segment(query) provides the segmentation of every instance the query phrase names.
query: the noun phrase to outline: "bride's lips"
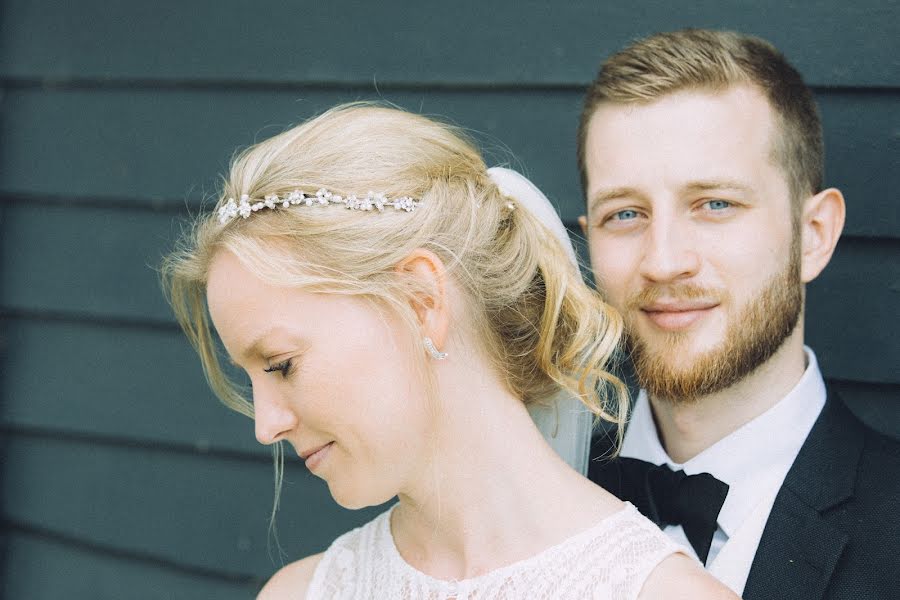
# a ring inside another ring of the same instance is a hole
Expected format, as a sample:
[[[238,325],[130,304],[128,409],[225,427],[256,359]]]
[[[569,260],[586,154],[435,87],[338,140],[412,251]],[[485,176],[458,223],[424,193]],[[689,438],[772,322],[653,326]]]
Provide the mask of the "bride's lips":
[[[327,456],[334,442],[329,442],[329,443],[316,447],[305,450],[299,453],[301,459],[305,461],[306,466],[310,471],[314,471],[322,462]]]
[[[689,328],[716,308],[719,303],[710,301],[691,301],[689,302],[657,302],[641,307],[641,311],[657,328],[667,331],[676,331]]]

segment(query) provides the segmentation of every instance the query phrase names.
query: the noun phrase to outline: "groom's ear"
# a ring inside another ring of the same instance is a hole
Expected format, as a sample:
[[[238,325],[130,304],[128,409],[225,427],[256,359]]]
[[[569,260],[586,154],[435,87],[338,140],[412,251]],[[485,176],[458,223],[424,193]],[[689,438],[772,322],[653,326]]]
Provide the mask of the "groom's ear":
[[[587,237],[587,223],[586,216],[582,215],[578,217],[578,222],[581,228],[582,233],[585,238]]]
[[[842,193],[837,188],[828,188],[806,199],[802,207],[801,222],[801,278],[804,283],[808,283],[817,277],[829,262],[831,258],[844,226],[846,209]]]
[[[403,278],[408,287],[410,305],[416,314],[424,336],[430,337],[438,348],[444,348],[448,334],[450,318],[449,296],[447,270],[442,260],[430,250],[420,248],[413,251],[395,267],[396,274]]]

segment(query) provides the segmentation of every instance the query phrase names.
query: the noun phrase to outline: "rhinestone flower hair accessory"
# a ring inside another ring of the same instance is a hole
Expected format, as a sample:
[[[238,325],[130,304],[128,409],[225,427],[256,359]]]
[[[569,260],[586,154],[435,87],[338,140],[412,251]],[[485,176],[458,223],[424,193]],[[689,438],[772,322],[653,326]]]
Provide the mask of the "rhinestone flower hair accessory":
[[[252,202],[248,195],[242,195],[237,203],[232,197],[218,210],[218,219],[221,224],[225,224],[238,217],[246,219],[254,212],[264,209],[288,208],[294,206],[326,206],[334,204],[343,204],[347,209],[367,211],[376,210],[382,212],[388,207],[407,212],[412,212],[421,202],[407,196],[394,199],[387,198],[385,194],[369,191],[367,195],[362,198],[352,195],[345,198],[322,188],[317,191],[315,195],[308,195],[296,189],[283,197],[273,194],[266,196],[264,200]]]

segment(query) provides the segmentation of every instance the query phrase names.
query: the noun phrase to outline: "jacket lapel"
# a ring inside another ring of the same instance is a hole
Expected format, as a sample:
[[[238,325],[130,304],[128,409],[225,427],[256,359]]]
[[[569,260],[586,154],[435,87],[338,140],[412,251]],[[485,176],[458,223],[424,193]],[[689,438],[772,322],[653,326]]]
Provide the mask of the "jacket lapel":
[[[744,600],[766,600],[774,598],[790,598],[794,600],[821,600],[848,539],[847,535],[830,524],[826,517],[828,511],[850,499],[854,491],[858,464],[864,443],[864,429],[836,395],[829,390],[829,398],[779,491],[767,522],[744,589]]]

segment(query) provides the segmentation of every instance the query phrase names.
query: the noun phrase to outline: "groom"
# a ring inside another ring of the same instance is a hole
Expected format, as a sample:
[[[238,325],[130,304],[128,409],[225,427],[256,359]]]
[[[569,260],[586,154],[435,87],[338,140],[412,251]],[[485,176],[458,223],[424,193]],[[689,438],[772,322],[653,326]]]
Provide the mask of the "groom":
[[[900,444],[881,436],[856,419],[823,380],[813,351],[804,345],[804,289],[828,264],[844,224],[844,200],[839,190],[822,186],[822,133],[813,97],[796,70],[768,42],[738,33],[688,30],[656,35],[637,42],[606,60],[588,92],[579,128],[578,155],[588,208],[582,220],[598,287],[626,319],[630,355],[641,387],[618,459],[604,459],[612,445],[595,443],[589,476],[656,520],[670,536],[694,550],[709,571],[747,599],[893,598],[900,591]]]

